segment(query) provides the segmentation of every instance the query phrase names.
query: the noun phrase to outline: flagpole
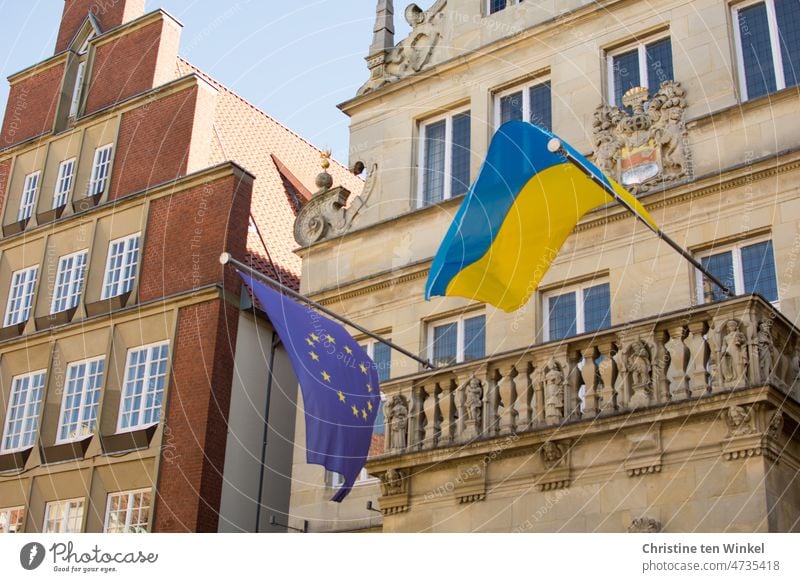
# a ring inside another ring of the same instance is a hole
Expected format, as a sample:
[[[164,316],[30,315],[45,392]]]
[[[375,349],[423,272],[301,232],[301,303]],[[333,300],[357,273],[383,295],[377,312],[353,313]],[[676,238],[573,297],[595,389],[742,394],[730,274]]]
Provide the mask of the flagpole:
[[[428,360],[424,360],[407,350],[353,322],[277,281],[245,264],[233,258],[230,253],[224,252],[220,256],[219,260],[222,265],[230,264],[250,274],[275,287],[284,293],[351,327],[402,354],[420,363],[427,369],[434,370],[435,366]]]
[[[718,287],[729,297],[735,297],[734,293],[704,266],[687,251],[665,233],[648,222],[624,199],[611,187],[564,148],[562,142],[557,138],[553,138],[548,143],[548,150],[552,153],[562,155],[590,179],[631,213],[650,230],[688,261],[710,281]]]

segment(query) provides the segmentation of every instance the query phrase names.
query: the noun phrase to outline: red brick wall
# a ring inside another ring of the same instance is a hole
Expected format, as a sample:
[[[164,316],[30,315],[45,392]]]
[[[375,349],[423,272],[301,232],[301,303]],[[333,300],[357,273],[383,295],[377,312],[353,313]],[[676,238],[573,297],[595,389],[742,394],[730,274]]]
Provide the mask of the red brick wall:
[[[158,58],[163,22],[159,21],[126,34],[111,42],[99,46],[96,51],[87,92],[84,114],[87,115],[102,108],[153,88],[153,84]]]
[[[241,181],[233,175],[193,189],[155,200],[150,206],[146,236],[142,257],[142,268],[139,286],[139,301],[143,302],[222,281],[223,271],[226,275],[225,287],[236,293],[239,288],[238,279],[232,269],[223,269],[219,262],[219,255],[226,250],[241,261],[244,255],[248,229],[252,184],[249,177]]]
[[[122,117],[116,149],[109,199],[113,200],[144,189],[185,175],[189,150],[192,135],[198,88],[194,87],[148,103],[139,108],[125,113]]]
[[[91,11],[103,32],[143,15],[145,8],[145,0],[65,0],[63,13],[55,49],[56,54],[68,48],[70,43]]]
[[[220,300],[216,300],[181,309],[179,314],[165,424],[164,450],[172,452],[162,456],[155,505],[154,532],[216,532],[218,525],[218,510],[221,497],[227,430],[239,309]]]
[[[10,89],[2,131],[0,135],[0,149],[6,148],[48,131],[52,130],[56,110],[60,96],[61,84],[64,72],[64,64],[59,64],[15,84]]]
[[[10,159],[0,162],[0,216],[3,216],[3,212],[4,204],[7,193],[7,189],[10,176],[11,167],[12,163]]]

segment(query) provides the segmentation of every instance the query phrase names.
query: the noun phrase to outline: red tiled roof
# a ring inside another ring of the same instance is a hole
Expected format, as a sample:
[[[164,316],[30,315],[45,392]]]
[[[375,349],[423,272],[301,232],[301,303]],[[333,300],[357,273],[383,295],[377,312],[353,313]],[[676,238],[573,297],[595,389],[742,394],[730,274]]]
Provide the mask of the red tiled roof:
[[[320,158],[321,150],[183,59],[179,57],[176,71],[179,76],[196,73],[219,90],[214,121],[214,139],[212,144],[209,166],[226,161],[234,161],[256,176],[251,207],[251,214],[257,228],[250,228],[247,244],[248,254],[247,260],[254,268],[298,289],[301,261],[293,251],[296,247],[293,234],[295,211],[291,201],[292,194],[285,189],[284,177],[291,182],[300,181],[293,186],[303,195],[302,185],[309,192],[316,192],[315,179],[321,171]],[[333,176],[334,184],[344,186],[355,195],[360,194],[364,184],[362,179],[354,175],[344,166],[332,159],[328,172]],[[279,161],[282,167],[278,167],[273,157]]]

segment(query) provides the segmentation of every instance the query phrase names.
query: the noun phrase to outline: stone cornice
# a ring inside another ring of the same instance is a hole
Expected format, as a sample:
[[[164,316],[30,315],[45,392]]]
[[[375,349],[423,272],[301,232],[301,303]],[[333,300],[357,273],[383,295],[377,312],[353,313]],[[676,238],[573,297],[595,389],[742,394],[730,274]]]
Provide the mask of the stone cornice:
[[[172,21],[178,26],[182,28],[183,24],[169,13],[162,9],[157,9],[138,18],[108,30],[91,42],[96,47],[106,44],[134,31],[159,21]]]
[[[414,270],[405,271],[400,275],[394,275],[393,272],[379,274],[348,283],[345,292],[341,286],[334,289],[324,289],[310,296],[323,305],[329,305],[366,295],[401,284],[424,278],[428,275],[431,261],[429,260],[413,265]],[[363,283],[371,281],[377,278],[383,279],[377,282],[365,285]]]
[[[15,73],[7,77],[8,82],[12,86],[49,69],[65,63],[68,57],[69,51],[63,51],[54,56]]]

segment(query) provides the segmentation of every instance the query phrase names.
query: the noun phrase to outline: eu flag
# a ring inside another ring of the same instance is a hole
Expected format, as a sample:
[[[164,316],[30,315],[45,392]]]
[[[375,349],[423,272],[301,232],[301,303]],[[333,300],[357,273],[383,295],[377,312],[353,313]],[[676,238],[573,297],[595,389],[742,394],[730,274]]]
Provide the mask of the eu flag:
[[[342,326],[270,288],[240,271],[241,277],[251,290],[268,316],[288,353],[302,392],[305,409],[307,462],[320,465],[343,476],[344,483],[331,500],[340,503],[350,491],[366,461],[370,446],[374,423],[381,403],[377,370],[371,359]]]

